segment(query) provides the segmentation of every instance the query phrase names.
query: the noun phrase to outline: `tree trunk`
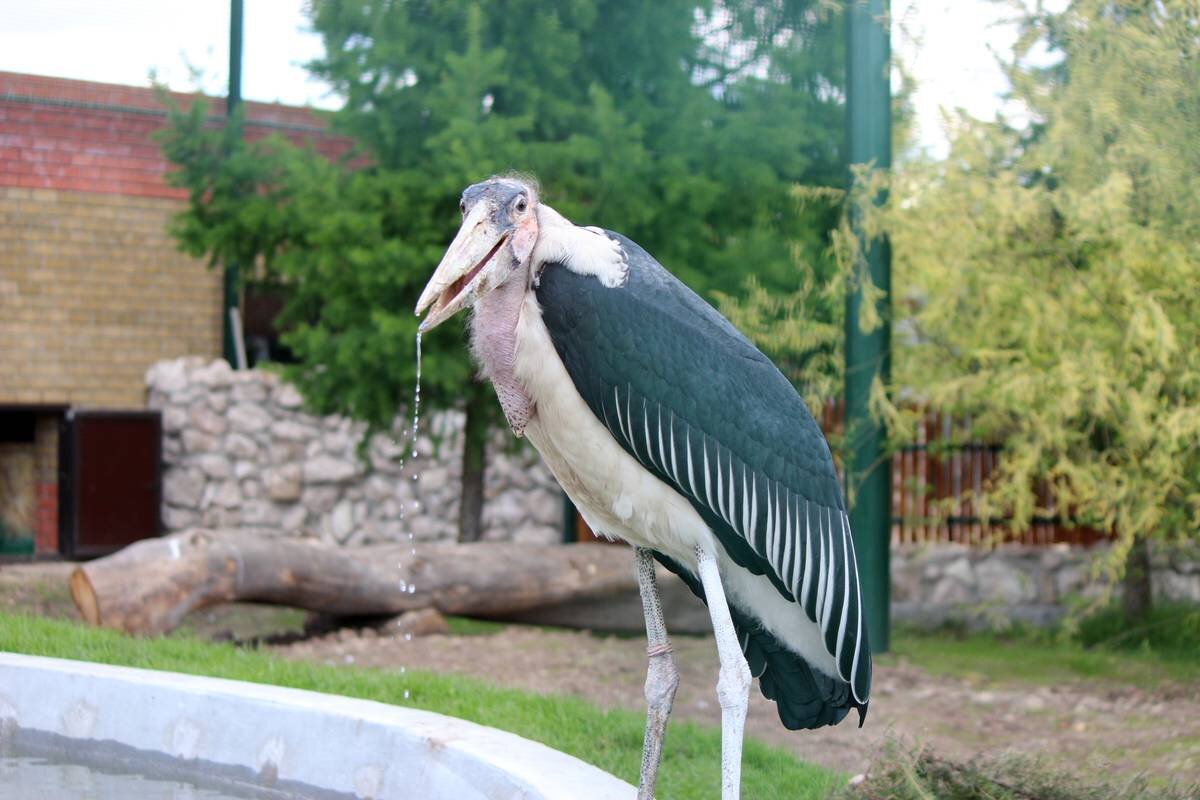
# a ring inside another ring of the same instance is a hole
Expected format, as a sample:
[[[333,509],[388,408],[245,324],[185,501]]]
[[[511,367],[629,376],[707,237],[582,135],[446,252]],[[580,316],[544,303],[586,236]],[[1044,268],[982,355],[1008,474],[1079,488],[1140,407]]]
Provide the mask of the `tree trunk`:
[[[460,509],[458,541],[463,543],[478,542],[483,536],[482,514],[486,465],[486,449],[488,429],[486,403],[490,401],[488,394],[481,386],[475,385],[469,391],[464,428]]]
[[[1152,607],[1152,579],[1149,541],[1144,537],[1138,537],[1134,541],[1127,555],[1123,580],[1123,607],[1127,621],[1136,623],[1145,621]]]
[[[171,631],[189,612],[220,602],[249,601],[287,605],[338,616],[387,615],[431,606],[446,614],[498,617],[534,608],[637,590],[628,550],[600,545],[534,546],[505,543],[421,544],[413,556],[410,545],[387,545],[348,549],[228,532],[194,529],[170,536],[140,541],[110,556],[81,565],[70,576],[71,595],[85,621],[131,633],[160,634]]]

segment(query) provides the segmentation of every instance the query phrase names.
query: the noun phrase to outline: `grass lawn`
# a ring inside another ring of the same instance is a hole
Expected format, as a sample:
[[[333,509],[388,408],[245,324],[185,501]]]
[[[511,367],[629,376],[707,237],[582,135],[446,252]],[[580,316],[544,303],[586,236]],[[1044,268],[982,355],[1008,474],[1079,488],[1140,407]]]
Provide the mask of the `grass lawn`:
[[[1194,683],[1200,680],[1200,648],[1190,654],[1144,650],[1120,650],[1097,647],[1085,648],[1075,641],[1040,632],[954,634],[946,631],[920,631],[908,628],[900,628],[893,633],[891,653],[877,658],[879,664],[887,665],[903,659],[935,675],[962,677],[983,684],[1014,682],[1047,685],[1083,679],[1125,684],[1151,689],[1167,683]]]
[[[262,652],[183,637],[139,639],[63,621],[0,612],[0,650],[210,676],[305,689],[403,705],[442,713],[509,731],[559,749],[636,784],[639,769],[644,720],[642,715],[619,710],[602,711],[576,698],[539,696],[515,690],[495,688],[477,680],[412,671],[403,674],[351,667],[335,667],[283,660]],[[720,795],[720,730],[672,721],[668,730],[657,794],[659,798],[708,798]],[[787,752],[748,739],[744,747],[742,796],[749,798],[824,798],[845,781],[843,775],[798,761]]]

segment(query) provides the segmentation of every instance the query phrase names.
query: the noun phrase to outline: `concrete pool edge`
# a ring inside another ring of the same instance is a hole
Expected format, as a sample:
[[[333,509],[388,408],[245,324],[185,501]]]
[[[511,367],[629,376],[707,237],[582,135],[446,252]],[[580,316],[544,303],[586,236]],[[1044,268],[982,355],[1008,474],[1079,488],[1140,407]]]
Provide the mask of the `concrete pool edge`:
[[[315,692],[215,678],[0,652],[0,731],[38,731],[92,743],[107,742],[176,759],[217,764],[249,771],[267,786],[295,783],[360,798],[421,797],[491,797],[608,799],[634,797],[634,787],[578,759],[516,735],[439,714]]]

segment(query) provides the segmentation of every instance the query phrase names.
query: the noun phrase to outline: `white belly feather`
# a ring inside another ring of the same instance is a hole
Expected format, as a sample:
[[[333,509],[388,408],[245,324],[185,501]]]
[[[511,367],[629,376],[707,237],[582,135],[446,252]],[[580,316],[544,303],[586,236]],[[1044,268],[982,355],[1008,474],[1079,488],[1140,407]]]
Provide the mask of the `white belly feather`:
[[[668,556],[695,574],[697,545],[715,554],[728,600],[745,613],[753,615],[784,644],[826,674],[837,675],[834,659],[827,651],[819,628],[798,605],[781,596],[765,576],[756,576],[732,562],[698,513],[684,497],[658,479],[624,451],[579,395],[553,345],[533,293],[527,293],[517,325],[514,372],[535,404],[535,412],[524,431],[590,527],[597,533],[654,549]]]

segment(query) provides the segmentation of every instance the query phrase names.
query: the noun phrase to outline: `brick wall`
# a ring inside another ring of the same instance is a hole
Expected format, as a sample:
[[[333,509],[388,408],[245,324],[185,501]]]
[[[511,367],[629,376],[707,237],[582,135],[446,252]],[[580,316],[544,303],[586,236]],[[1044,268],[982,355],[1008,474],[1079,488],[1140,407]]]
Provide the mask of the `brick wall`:
[[[178,201],[163,198],[7,187],[0,187],[0,352],[5,353],[5,369],[0,372],[0,404],[62,404],[127,407],[144,405],[142,382],[146,369],[157,360],[184,355],[219,355],[221,331],[221,274],[178,252],[165,229],[169,217],[181,208]]]
[[[35,553],[44,554],[57,552],[59,543],[58,532],[58,416],[42,415],[37,418],[35,431],[34,482],[35,501],[34,544]]]
[[[219,356],[222,319],[220,275],[198,260],[181,256],[165,229],[171,215],[182,209],[186,193],[166,184],[167,164],[153,135],[166,121],[162,99],[151,89],[0,72],[0,354],[0,406],[43,404],[142,407],[144,371],[155,361],[186,355]],[[351,140],[325,132],[323,119],[309,109],[247,102],[245,134],[249,140],[277,133],[334,159],[350,151]],[[196,100],[196,95],[173,95],[184,106]],[[221,99],[210,99],[210,111],[223,110]]]

